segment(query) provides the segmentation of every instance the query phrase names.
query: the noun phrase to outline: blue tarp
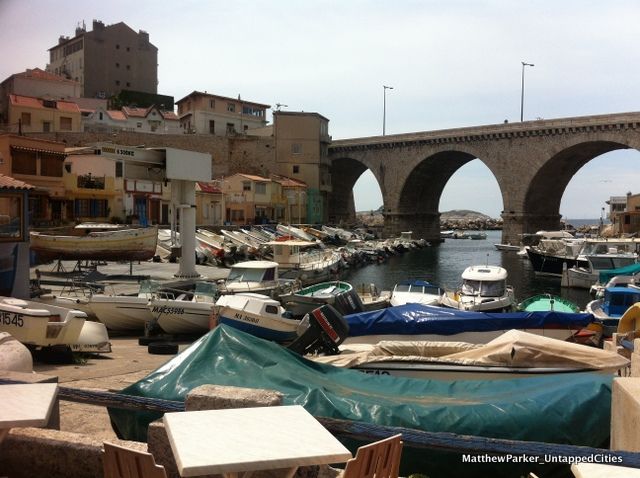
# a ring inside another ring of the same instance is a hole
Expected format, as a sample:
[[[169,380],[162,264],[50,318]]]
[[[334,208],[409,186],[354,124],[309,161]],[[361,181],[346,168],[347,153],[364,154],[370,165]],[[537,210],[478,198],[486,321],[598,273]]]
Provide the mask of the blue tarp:
[[[493,313],[466,311],[412,303],[380,310],[347,315],[345,318],[349,326],[349,336],[388,334],[428,334],[451,335],[463,332],[474,331],[485,331],[558,327],[583,327],[594,321],[593,315],[584,313],[564,313],[555,311],[533,312]]]
[[[640,263],[634,263],[621,268],[605,270],[600,271],[599,276],[599,282],[602,284],[606,284],[609,280],[615,276],[620,275],[634,275],[640,273]]]

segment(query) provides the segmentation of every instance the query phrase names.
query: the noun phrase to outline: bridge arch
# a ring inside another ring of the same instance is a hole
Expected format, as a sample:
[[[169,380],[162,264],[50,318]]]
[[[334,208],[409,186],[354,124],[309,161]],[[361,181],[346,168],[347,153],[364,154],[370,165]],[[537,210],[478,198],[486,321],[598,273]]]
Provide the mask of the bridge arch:
[[[354,187],[357,181],[365,171],[370,170],[375,178],[378,185],[383,194],[383,203],[384,197],[383,182],[380,177],[384,172],[384,168],[379,168],[371,167],[364,162],[349,156],[336,158],[332,163],[330,171],[331,176],[332,192],[329,201],[329,222],[337,224],[341,222],[353,222],[355,219],[355,206],[353,192]]]
[[[531,233],[541,229],[556,229],[560,227],[560,208],[563,195],[570,181],[582,167],[594,159],[602,155],[613,151],[625,149],[638,149],[617,140],[609,140],[605,138],[585,141],[576,141],[549,157],[537,168],[535,173],[528,183],[522,206],[523,216],[529,219],[525,222],[531,226],[523,231]]]

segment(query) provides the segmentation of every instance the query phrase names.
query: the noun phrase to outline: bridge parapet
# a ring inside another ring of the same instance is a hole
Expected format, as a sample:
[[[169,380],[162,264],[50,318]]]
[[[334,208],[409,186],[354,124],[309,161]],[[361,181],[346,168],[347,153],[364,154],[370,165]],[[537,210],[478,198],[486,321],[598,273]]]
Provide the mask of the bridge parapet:
[[[329,153],[333,155],[356,150],[389,148],[415,145],[483,141],[493,141],[520,137],[545,136],[591,132],[598,132],[629,129],[640,129],[640,112],[623,113],[545,120],[538,120],[514,123],[505,123],[490,125],[420,132],[392,135],[366,137],[347,139],[333,141],[329,148]]]

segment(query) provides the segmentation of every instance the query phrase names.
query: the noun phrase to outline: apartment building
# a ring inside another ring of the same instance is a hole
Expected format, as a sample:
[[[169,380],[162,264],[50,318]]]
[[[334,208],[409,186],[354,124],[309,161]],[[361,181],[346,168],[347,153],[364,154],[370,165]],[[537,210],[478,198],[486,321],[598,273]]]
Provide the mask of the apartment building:
[[[10,94],[9,98],[8,119],[8,131],[16,133],[47,132],[82,132],[81,111],[77,104],[71,101],[39,98]]]
[[[239,95],[237,99],[195,91],[194,91],[176,102],[181,127],[184,133],[207,134],[226,136],[248,133],[253,129],[262,128],[267,124],[266,111],[271,106],[263,104],[242,100]]]
[[[317,113],[275,111],[273,115],[274,133],[276,146],[276,161],[279,174],[305,183],[307,187],[306,205],[307,209],[304,215],[307,223],[326,223],[328,219],[328,197],[332,189],[330,171],[330,161],[328,157],[328,147],[331,141],[331,137],[328,133],[329,120]]]
[[[255,175],[238,173],[220,180],[224,194],[226,213],[225,211],[226,222],[234,225],[261,224],[275,221],[279,222],[284,221],[286,200],[282,194],[282,189],[280,184],[268,178]]]
[[[49,49],[49,62],[46,67],[46,71],[79,82],[81,86],[80,96],[88,97],[109,98],[125,90],[129,90],[157,94],[158,78],[157,74],[158,58],[158,50],[149,40],[149,34],[142,30],[136,32],[123,22],[107,25],[100,21],[93,20],[93,31],[87,31],[84,26],[76,28],[74,37],[61,36],[57,44]]]

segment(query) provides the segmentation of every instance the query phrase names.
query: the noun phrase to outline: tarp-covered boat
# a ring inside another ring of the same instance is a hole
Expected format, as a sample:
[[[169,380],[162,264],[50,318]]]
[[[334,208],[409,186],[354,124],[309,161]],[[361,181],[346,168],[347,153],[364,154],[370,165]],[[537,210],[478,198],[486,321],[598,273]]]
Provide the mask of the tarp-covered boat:
[[[272,342],[262,340],[229,327],[220,326],[195,342],[186,350],[143,379],[122,390],[123,394],[183,401],[190,390],[202,384],[212,384],[277,390],[282,393],[284,404],[299,404],[313,415],[352,420],[381,425],[408,427],[415,429],[519,440],[528,440],[600,447],[609,437],[612,376],[585,373],[498,381],[452,381],[420,380],[368,375],[360,372],[312,362]],[[161,417],[160,413],[110,409],[109,414],[115,429],[120,437],[131,440],[146,441],[148,423]],[[425,472],[434,465],[425,449],[413,450],[406,446],[402,458],[411,462],[411,472]]]
[[[416,304],[407,304],[376,311],[347,315],[345,319],[349,326],[349,336],[344,343],[376,343],[382,340],[453,340],[474,343],[485,343],[512,329],[522,330],[558,339],[565,340],[594,321],[593,315],[584,313],[563,313],[555,311],[532,312],[493,313],[455,310],[441,307]]]

